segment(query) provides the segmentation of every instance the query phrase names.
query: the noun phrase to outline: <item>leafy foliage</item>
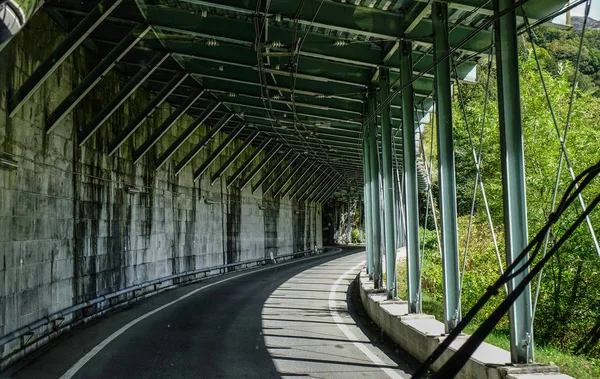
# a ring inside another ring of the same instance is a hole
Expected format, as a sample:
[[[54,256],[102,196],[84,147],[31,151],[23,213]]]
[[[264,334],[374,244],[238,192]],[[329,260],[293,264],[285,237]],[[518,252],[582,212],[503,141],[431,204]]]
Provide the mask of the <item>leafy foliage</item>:
[[[552,202],[561,152],[559,134],[563,135],[567,121],[576,54],[579,40],[577,33],[538,28],[537,51],[557,124],[553,120],[532,48],[522,40],[520,74],[529,228],[529,236],[535,234],[547,220],[552,210]],[[556,349],[586,356],[588,371],[599,372],[597,360],[600,356],[600,258],[597,254],[587,225],[582,225],[546,267],[542,279],[534,326],[535,343],[541,348],[541,356],[556,355]],[[482,129],[482,176],[498,242],[501,260],[504,265],[503,227],[504,221],[499,127],[497,100],[496,73],[492,67],[488,99],[486,103],[487,61],[479,66],[480,79],[475,86],[461,86],[465,101],[464,118],[460,102],[456,101],[453,108],[457,175],[457,201],[459,212],[459,250],[464,254],[476,174],[473,158],[473,149],[479,150],[479,136]],[[600,137],[600,31],[588,31],[586,35],[584,55],[566,141],[566,148],[575,175],[597,162]],[[499,264],[490,229],[481,192],[478,187],[474,217],[465,264],[464,283],[461,297],[464,314],[499,276]],[[428,298],[436,302],[442,302],[442,283],[441,262],[434,231],[428,229],[423,260],[423,289]],[[578,203],[553,229],[549,237],[549,247],[561,236],[581,210]],[[559,177],[558,197],[562,194],[572,179],[564,158]],[[600,183],[595,183],[585,191],[583,198],[587,204],[600,192]],[[475,323],[480,323],[502,299],[505,294],[501,293],[483,311]],[[600,234],[600,210],[591,214],[591,220]],[[498,327],[497,333],[506,333],[509,327],[506,318]],[[433,141],[425,132],[424,144],[428,145]],[[484,107],[487,103],[487,113],[484,124]],[[467,130],[467,121],[471,131],[471,139]]]

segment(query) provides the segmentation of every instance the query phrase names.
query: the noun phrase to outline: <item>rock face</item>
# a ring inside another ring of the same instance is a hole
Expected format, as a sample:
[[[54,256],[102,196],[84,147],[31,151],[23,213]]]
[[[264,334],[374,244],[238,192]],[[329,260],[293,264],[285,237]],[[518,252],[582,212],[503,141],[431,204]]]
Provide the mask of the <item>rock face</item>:
[[[45,82],[13,117],[8,116],[6,102],[65,36],[65,32],[44,12],[39,12],[28,24],[0,53],[0,152],[19,164],[16,170],[0,167],[0,336],[61,309],[131,285],[185,271],[241,261],[322,247],[321,207],[317,204],[264,197],[260,188],[252,195],[251,185],[241,189],[234,185],[227,189],[226,181],[255,150],[251,146],[232,164],[218,181],[211,185],[211,176],[242,143],[242,139],[234,140],[197,182],[193,180],[193,169],[199,167],[227,135],[219,133],[212,140],[178,176],[173,168],[206,133],[210,127],[202,125],[173,156],[169,162],[156,171],[157,157],[168,148],[193,120],[187,115],[178,120],[138,164],[133,164],[133,153],[174,109],[164,103],[112,157],[108,155],[109,145],[128,122],[148,104],[153,95],[143,88],[138,89],[101,128],[95,135],[80,147],[76,136],[123,86],[127,79],[113,69],[51,133],[46,133],[45,119],[98,62],[98,58],[82,47],[75,50]],[[254,180],[273,170],[272,165],[267,165]],[[263,151],[248,170],[252,169],[265,156]]]
[[[572,25],[575,30],[580,31],[584,28],[583,27],[584,17],[578,16],[572,16]],[[587,28],[596,29],[600,29],[600,21],[590,18],[588,18],[587,27]]]

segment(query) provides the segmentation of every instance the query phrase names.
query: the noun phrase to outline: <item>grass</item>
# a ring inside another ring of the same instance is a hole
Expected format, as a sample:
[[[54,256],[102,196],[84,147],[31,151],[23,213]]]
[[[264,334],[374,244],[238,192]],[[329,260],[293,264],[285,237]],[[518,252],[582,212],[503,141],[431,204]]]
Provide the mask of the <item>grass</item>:
[[[558,349],[551,346],[535,346],[535,357],[537,363],[552,364],[560,367],[561,372],[579,379],[595,379],[600,378],[600,360],[572,354]],[[423,294],[423,300],[422,305],[423,309],[423,313],[433,315],[439,320],[443,320],[443,304],[434,299],[427,294]],[[510,350],[510,340],[509,335],[505,332],[494,332],[487,337],[485,341],[490,344],[506,350]],[[469,325],[465,330],[466,333],[471,334],[475,331],[478,325]]]

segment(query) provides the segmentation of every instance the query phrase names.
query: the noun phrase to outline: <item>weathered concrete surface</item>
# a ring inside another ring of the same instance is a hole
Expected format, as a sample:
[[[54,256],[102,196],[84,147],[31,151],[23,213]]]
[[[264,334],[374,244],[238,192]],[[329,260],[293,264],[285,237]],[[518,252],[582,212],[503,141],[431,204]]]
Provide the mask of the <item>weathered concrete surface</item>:
[[[391,339],[420,362],[425,361],[444,339],[445,328],[442,322],[435,320],[434,316],[423,314],[409,314],[407,303],[400,301],[388,301],[385,293],[375,291],[364,269],[359,275],[361,300],[368,315]],[[529,365],[507,366],[510,362],[510,352],[484,342],[475,352],[456,377],[464,379],[532,379],[536,378],[551,379],[567,379],[572,377],[560,373],[558,367],[550,365]],[[432,369],[437,370],[459,349],[469,336],[465,334],[458,337],[434,364]]]
[[[261,189],[252,195],[249,185],[241,191],[233,186],[228,191],[224,182],[254,150],[250,147],[228,170],[214,186],[210,186],[210,177],[242,141],[233,142],[198,182],[192,182],[193,172],[227,135],[219,134],[178,176],[174,176],[174,166],[204,134],[207,128],[202,126],[161,170],[155,170],[157,157],[181,134],[191,120],[189,116],[183,116],[136,166],[132,161],[132,154],[173,110],[169,105],[162,105],[113,157],[108,157],[108,145],[131,118],[143,109],[153,96],[142,87],[122,106],[94,136],[80,148],[77,142],[77,132],[83,129],[127,80],[114,71],[110,72],[79,105],[49,134],[45,133],[45,119],[98,62],[97,57],[79,47],[11,119],[6,112],[7,101],[39,64],[66,35],[45,13],[40,12],[0,54],[0,149],[18,161],[19,167],[16,171],[0,169],[0,336],[66,307],[141,282],[188,270],[262,257],[272,251],[275,255],[322,246],[320,205],[279,200],[264,211],[257,206],[263,203]],[[294,223],[296,211],[305,219],[303,224]],[[126,188],[133,185],[140,189],[140,193],[129,193]],[[15,344],[0,350],[0,358]],[[214,202],[208,205],[203,199],[210,199]]]

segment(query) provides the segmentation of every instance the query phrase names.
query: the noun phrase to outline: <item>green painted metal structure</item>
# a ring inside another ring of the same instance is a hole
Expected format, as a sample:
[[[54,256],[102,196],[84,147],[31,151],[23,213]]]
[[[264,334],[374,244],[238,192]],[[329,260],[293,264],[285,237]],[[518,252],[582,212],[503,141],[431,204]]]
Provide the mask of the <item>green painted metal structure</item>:
[[[141,86],[157,94],[139,114],[134,114],[105,152],[109,155],[128,154],[119,148],[127,141],[135,140],[132,160],[160,168],[171,162],[177,175],[190,164],[197,180],[236,138],[243,142],[210,177],[211,185],[223,177],[229,190],[242,190],[251,183],[251,190],[296,202],[309,201],[323,203],[333,197],[349,201],[349,195],[364,200],[367,269],[377,289],[382,287],[382,246],[386,251],[389,297],[396,297],[395,258],[398,236],[406,240],[407,283],[409,312],[421,313],[419,222],[419,194],[425,187],[424,173],[417,160],[416,131],[436,116],[438,143],[446,332],[451,330],[460,318],[456,208],[450,81],[475,82],[476,66],[495,41],[498,78],[506,237],[506,260],[509,264],[528,242],[516,37],[525,24],[522,17],[525,12],[530,22],[560,27],[545,18],[563,7],[567,0],[454,0],[270,0],[46,0],[42,9],[69,33],[6,103],[12,118],[77,46],[84,46],[100,57],[99,63],[50,114],[46,123],[49,134],[110,70],[116,70],[130,79],[79,134],[77,143],[84,146],[124,102]],[[512,361],[519,364],[533,360],[530,290],[525,292],[510,312]],[[145,120],[165,101],[174,110],[154,133],[145,133],[142,139],[131,138],[145,127]],[[193,119],[168,147],[160,151],[160,139],[185,113]],[[219,131],[228,135],[207,160],[197,164],[198,154]],[[253,150],[231,176],[224,174],[246,149]],[[256,177],[271,160],[276,160],[272,171]],[[188,142],[200,128],[205,132],[191,147]],[[182,161],[172,162],[176,152],[185,148]],[[511,281],[510,290],[525,275],[525,271]],[[451,76],[450,61],[456,63],[455,78]],[[291,168],[291,158],[302,163]],[[156,150],[156,158],[149,159],[151,149]]]
[[[450,332],[457,325],[461,318],[461,311],[460,296],[461,290],[459,268],[458,229],[456,195],[456,176],[454,160],[454,148],[451,95],[450,56],[441,60],[435,69],[436,89],[436,120],[438,153],[439,201],[441,228],[444,300],[444,321],[446,334]],[[448,4],[436,3],[432,7],[434,30],[434,58],[442,57],[449,51],[448,36]]]

